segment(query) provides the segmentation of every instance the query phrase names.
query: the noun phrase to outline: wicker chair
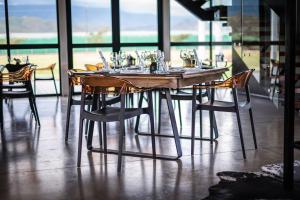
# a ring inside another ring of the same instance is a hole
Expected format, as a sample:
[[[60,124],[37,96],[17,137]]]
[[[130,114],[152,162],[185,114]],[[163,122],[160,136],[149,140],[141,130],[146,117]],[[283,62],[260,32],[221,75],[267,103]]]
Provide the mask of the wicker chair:
[[[3,99],[6,98],[28,98],[29,100],[31,110],[39,126],[40,126],[40,122],[37,108],[35,98],[32,87],[31,82],[32,72],[33,74],[34,69],[29,67],[30,66],[26,66],[18,71],[10,73],[1,73],[0,84],[1,89],[0,90],[0,116],[1,130],[3,130]]]

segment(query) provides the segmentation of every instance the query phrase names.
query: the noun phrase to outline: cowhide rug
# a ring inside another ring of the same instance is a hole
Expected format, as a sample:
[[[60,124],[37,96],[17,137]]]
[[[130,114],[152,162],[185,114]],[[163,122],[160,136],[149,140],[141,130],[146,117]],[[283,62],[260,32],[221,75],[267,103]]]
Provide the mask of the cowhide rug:
[[[219,200],[234,199],[238,200],[271,199],[296,199],[300,200],[300,161],[295,161],[294,165],[295,167],[294,173],[295,175],[295,186],[293,191],[287,191],[283,189],[282,180],[282,175],[283,171],[282,168],[283,164],[274,164],[263,166],[261,172],[232,172],[228,171],[217,173],[217,175],[220,179],[219,183],[209,188],[209,196],[204,200]]]

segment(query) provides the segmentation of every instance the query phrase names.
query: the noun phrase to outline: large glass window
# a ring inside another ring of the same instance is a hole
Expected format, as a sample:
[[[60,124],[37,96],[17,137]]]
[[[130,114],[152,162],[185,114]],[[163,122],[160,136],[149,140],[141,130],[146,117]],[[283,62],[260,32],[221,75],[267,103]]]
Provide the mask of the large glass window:
[[[157,19],[157,0],[144,0],[140,1],[132,0],[120,0],[120,23],[121,39],[121,43],[154,43],[158,42]]]
[[[112,35],[111,12],[111,0],[72,0],[72,29],[73,33],[72,36],[74,44],[95,43],[112,43]]]
[[[10,41],[11,44],[54,44],[58,43],[57,30],[56,0],[45,0],[33,1],[13,0],[9,0],[8,3],[9,15]]]
[[[210,22],[208,21],[202,21],[200,20],[179,4],[174,0],[171,0],[171,7],[170,11],[171,15],[171,34],[171,42],[209,42],[210,34],[209,28]]]
[[[0,0],[0,44],[6,44],[6,33],[5,18],[4,0]]]

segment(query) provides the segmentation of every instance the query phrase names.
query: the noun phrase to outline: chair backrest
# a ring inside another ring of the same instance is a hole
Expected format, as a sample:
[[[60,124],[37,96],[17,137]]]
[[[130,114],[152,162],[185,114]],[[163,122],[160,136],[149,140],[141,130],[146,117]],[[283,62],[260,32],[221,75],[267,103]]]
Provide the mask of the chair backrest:
[[[236,88],[246,88],[252,75],[254,71],[254,69],[250,69],[236,74],[224,81],[220,84],[218,85],[219,87]]]
[[[99,69],[97,65],[87,64],[85,64],[85,67],[87,71],[98,71]]]
[[[138,88],[128,81],[120,79],[115,77],[101,76],[86,76],[81,79],[81,81],[83,92],[87,93],[98,94],[115,94],[113,95],[121,94],[125,94],[139,92],[143,90],[140,88]]]
[[[84,75],[75,74],[77,73],[86,72],[86,70],[78,69],[70,69],[72,70],[68,70],[68,73],[70,84],[75,85],[80,85],[81,83],[81,79],[83,76]]]
[[[15,72],[11,73],[9,73],[7,77],[4,76],[2,80],[7,81],[13,82],[13,81],[17,82],[26,81],[30,81],[32,76],[33,71],[35,70],[28,66],[26,66],[21,69]]]
[[[49,68],[53,70],[54,70],[54,69],[56,65],[56,63],[52,63],[54,64],[49,65]]]

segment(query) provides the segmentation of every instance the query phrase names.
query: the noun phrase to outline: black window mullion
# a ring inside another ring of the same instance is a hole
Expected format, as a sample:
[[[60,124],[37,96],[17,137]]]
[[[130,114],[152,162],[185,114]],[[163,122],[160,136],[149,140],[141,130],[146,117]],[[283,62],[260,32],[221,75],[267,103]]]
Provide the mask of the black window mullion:
[[[120,51],[120,0],[111,0],[111,7],[112,25],[112,44],[113,52],[116,52]]]
[[[8,7],[8,0],[4,0],[5,13],[5,17],[6,33],[6,38],[7,42],[6,40],[7,44],[6,42],[7,46],[7,55],[9,59],[11,57],[10,46],[10,38],[9,31],[10,33],[9,28],[9,22]]]

